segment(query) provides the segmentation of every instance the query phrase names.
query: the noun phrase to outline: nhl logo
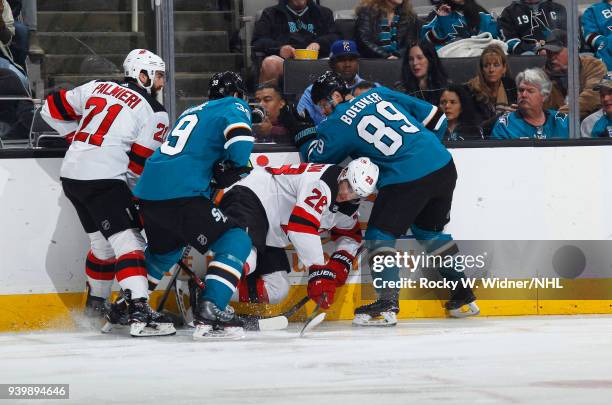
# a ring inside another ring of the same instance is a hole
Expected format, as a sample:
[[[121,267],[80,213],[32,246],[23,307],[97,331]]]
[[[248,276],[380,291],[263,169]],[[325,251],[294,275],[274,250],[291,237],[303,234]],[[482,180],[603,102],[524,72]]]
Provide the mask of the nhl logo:
[[[110,222],[107,220],[103,220],[105,221],[102,221],[101,225],[103,230],[108,231],[110,228]]]
[[[205,246],[206,245],[208,241],[206,236],[202,234],[201,234],[197,237],[197,241],[203,246]]]

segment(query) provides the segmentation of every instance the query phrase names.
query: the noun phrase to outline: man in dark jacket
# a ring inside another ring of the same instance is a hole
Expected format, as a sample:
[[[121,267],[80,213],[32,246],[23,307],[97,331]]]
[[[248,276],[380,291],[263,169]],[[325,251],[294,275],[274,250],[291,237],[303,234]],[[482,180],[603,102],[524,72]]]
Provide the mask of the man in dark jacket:
[[[508,46],[508,53],[516,55],[541,53],[539,54],[545,54],[545,50],[541,47],[544,43],[549,33],[554,29],[559,29],[566,30],[566,10],[564,6],[551,0],[518,0],[513,2],[503,10],[498,22],[503,39]]]
[[[256,22],[252,45],[256,52],[262,52],[267,56],[262,63],[259,83],[278,84],[278,78],[283,74],[283,60],[289,58],[293,58],[297,49],[309,49],[319,51],[319,57],[328,57],[331,45],[338,37],[335,28],[332,10],[318,5],[312,0],[279,0],[278,5],[266,8],[263,12],[261,18]]]

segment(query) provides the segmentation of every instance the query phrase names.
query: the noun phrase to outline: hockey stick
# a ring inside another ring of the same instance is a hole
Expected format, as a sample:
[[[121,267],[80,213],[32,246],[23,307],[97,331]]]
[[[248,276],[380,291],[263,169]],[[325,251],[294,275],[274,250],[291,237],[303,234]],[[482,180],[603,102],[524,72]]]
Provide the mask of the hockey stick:
[[[325,312],[318,313],[321,306],[321,303],[325,301],[327,297],[327,293],[323,293],[320,300],[317,303],[313,312],[307,319],[303,327],[300,332],[299,337],[304,337],[305,333],[311,330],[317,326],[322,323],[325,318],[326,314]]]
[[[179,266],[175,271],[172,276],[168,285],[157,307],[156,311],[160,313],[163,309],[170,293],[174,286],[182,268],[181,264],[186,267],[182,261],[184,258],[188,257],[189,253],[192,247],[188,245],[185,249],[181,257],[178,261],[175,266],[177,265]]]
[[[276,330],[285,329],[288,324],[288,319],[300,309],[309,301],[309,297],[306,296],[283,313],[274,316],[264,317],[252,315],[237,315],[244,323],[245,329],[258,331],[259,330]]]

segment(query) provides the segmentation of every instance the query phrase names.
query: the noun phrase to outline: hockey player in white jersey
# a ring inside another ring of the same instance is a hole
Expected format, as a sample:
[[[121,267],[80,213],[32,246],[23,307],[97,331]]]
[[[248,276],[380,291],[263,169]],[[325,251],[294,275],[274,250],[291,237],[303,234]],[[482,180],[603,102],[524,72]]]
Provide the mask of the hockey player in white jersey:
[[[360,199],[367,197],[374,192],[379,170],[368,158],[360,158],[353,161],[345,168],[336,165],[307,163],[255,170],[225,193],[220,203],[223,212],[242,227],[246,228],[253,242],[253,248],[245,266],[244,276],[234,297],[241,301],[278,303],[286,297],[289,287],[285,274],[290,268],[284,248],[292,244],[302,264],[308,268],[308,296],[324,308],[328,308],[333,302],[336,288],[345,283],[354,258],[361,244],[362,237],[357,215]],[[320,232],[330,230],[332,240],[336,242],[335,251],[325,262]]]
[[[61,90],[48,96],[42,111],[43,119],[71,143],[61,167],[60,176],[64,193],[74,206],[81,223],[91,242],[86,261],[88,297],[86,306],[90,313],[104,313],[104,301],[110,296],[113,279],[117,279],[127,298],[131,334],[135,336],[152,335],[163,335],[175,333],[174,326],[164,317],[152,311],[148,304],[148,284],[144,258],[145,242],[140,232],[139,218],[133,201],[131,189],[142,172],[145,161],[161,144],[168,129],[168,116],[164,108],[153,96],[164,87],[165,63],[160,57],[145,49],[133,49],[124,60],[125,79],[121,81],[95,80],[69,91]]]

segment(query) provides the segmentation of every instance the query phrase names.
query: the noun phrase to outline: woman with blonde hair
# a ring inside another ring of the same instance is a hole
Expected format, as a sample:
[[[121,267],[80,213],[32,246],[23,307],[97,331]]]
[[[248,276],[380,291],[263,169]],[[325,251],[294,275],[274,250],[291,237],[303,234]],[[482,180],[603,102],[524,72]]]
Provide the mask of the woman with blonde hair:
[[[508,63],[507,56],[502,48],[498,45],[492,44],[485,48],[481,56],[476,77],[468,81],[467,85],[473,96],[476,112],[479,116],[481,122],[496,118],[500,114],[507,111],[516,111],[517,93],[516,85],[512,77]]]
[[[362,57],[373,58],[398,59],[402,50],[406,47],[408,41],[417,39],[421,24],[413,11],[410,0],[361,0],[355,10],[357,17],[355,28],[355,38]]]

